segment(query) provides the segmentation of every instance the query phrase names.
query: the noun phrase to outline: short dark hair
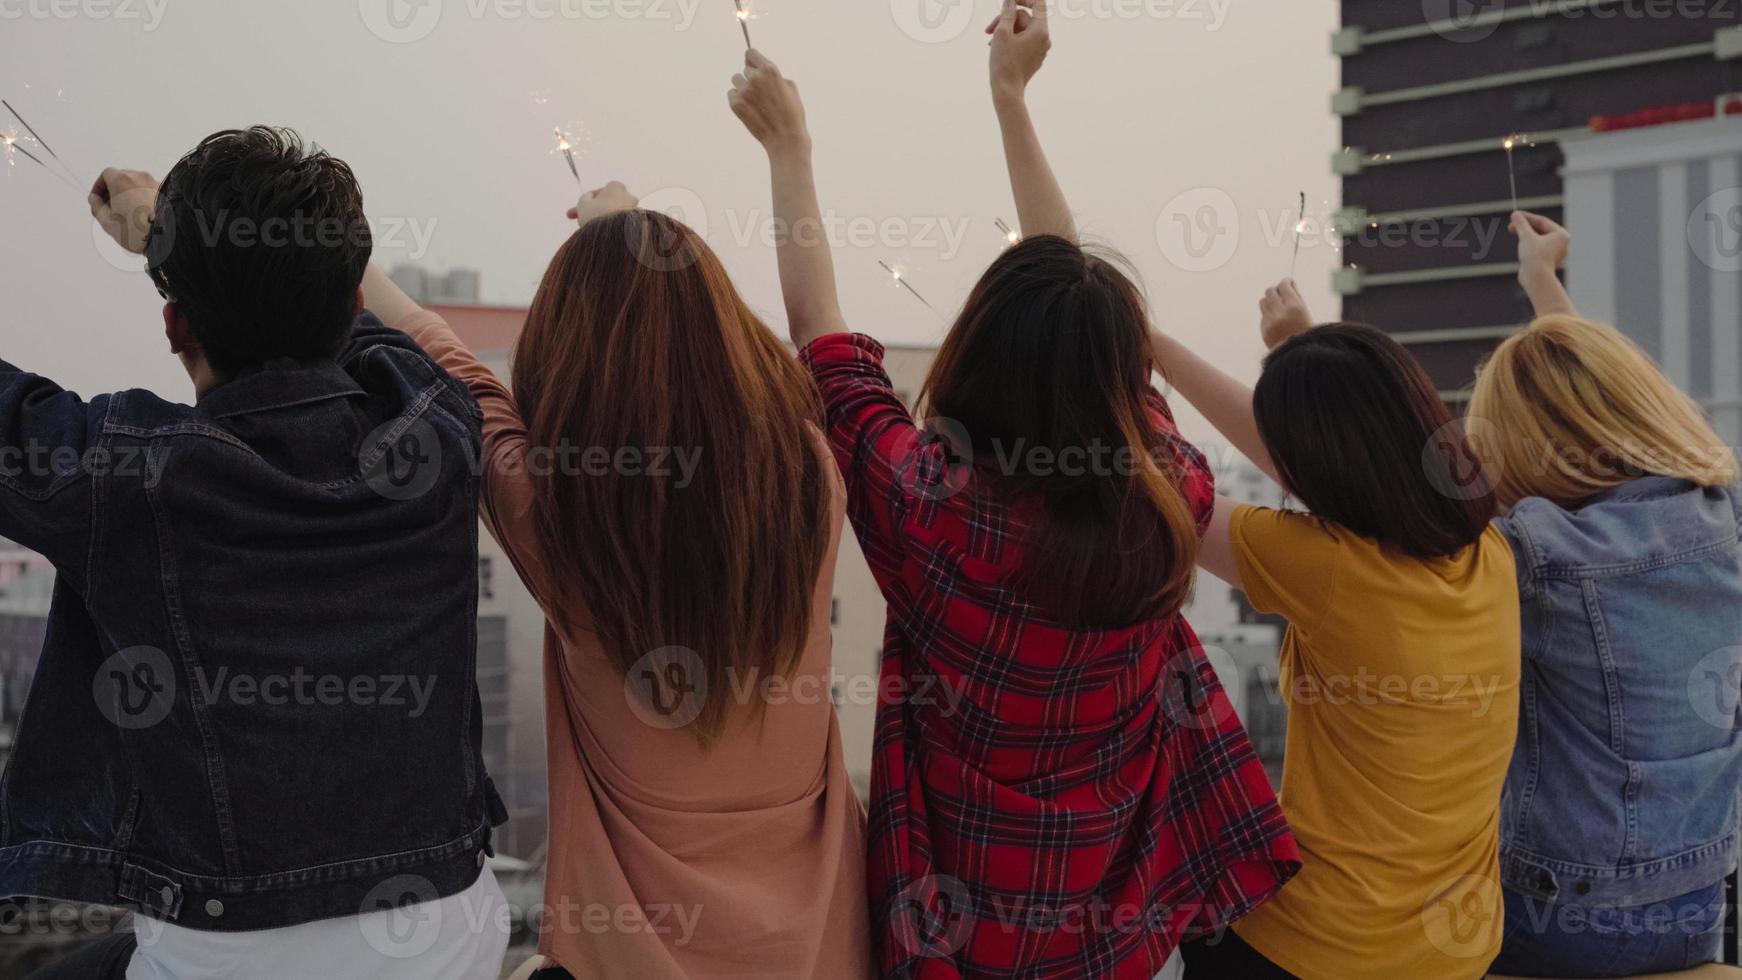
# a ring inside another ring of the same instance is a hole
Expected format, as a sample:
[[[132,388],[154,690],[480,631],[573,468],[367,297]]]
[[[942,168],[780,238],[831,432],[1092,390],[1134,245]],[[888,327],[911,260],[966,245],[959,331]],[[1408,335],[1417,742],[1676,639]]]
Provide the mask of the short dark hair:
[[[259,126],[213,134],[176,164],[163,181],[147,247],[148,270],[159,291],[183,313],[213,369],[226,374],[279,357],[312,360],[334,357],[345,347],[354,326],[356,294],[373,249],[359,186],[349,165],[316,148],[307,148],[295,131]]]
[[[1254,411],[1260,434],[1288,491],[1318,516],[1419,558],[1448,557],[1477,541],[1497,512],[1496,501],[1460,423],[1454,419],[1420,364],[1397,342],[1378,329],[1361,324],[1339,323],[1320,327],[1290,339],[1268,355],[1254,394]],[[1454,478],[1467,462],[1471,462],[1462,480]]]

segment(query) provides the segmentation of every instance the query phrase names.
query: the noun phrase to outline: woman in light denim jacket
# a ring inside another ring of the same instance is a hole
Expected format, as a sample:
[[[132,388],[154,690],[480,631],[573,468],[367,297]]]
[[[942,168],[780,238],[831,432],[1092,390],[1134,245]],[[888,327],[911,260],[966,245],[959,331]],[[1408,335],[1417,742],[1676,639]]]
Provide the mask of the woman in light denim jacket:
[[[1738,696],[1742,686],[1742,502],[1735,460],[1695,405],[1617,330],[1580,320],[1556,274],[1570,245],[1566,230],[1540,216],[1519,213],[1512,220],[1520,238],[1521,278],[1540,319],[1500,347],[1478,377],[1471,408],[1472,441],[1508,515],[1500,520],[1517,557],[1523,611],[1524,667],[1519,741],[1503,797],[1501,858],[1507,932],[1496,972],[1534,976],[1618,976],[1679,969],[1715,960],[1720,952],[1724,877],[1735,867],[1742,772]]]

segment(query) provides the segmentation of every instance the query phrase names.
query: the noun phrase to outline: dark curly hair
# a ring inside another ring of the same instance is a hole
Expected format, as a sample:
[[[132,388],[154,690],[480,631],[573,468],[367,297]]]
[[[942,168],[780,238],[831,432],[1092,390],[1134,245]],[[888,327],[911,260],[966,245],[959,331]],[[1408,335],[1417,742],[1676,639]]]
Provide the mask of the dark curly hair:
[[[214,370],[226,375],[275,358],[314,360],[336,357],[351,336],[357,291],[373,250],[357,178],[347,164],[305,144],[294,130],[259,126],[215,133],[177,163],[164,180],[147,245],[148,270],[160,293],[182,311]]]

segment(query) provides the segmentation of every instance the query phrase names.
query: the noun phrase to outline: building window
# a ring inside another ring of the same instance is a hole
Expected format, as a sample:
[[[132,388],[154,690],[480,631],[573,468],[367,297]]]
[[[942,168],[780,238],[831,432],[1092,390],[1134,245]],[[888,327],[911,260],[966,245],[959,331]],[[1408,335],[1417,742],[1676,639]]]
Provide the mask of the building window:
[[[479,593],[481,599],[491,599],[495,597],[493,581],[493,559],[489,556],[480,556],[478,561]]]

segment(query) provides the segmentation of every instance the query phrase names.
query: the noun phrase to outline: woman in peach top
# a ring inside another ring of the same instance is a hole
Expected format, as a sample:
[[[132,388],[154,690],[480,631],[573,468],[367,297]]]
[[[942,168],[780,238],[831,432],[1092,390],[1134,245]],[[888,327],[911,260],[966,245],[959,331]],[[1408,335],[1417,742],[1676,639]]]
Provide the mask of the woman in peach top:
[[[740,298],[715,255],[690,229],[662,214],[642,211],[621,184],[588,194],[570,214],[581,226],[557,254],[536,296],[515,355],[514,395],[467,350],[438,316],[420,309],[374,268],[364,283],[369,308],[410,335],[478,399],[484,415],[483,515],[545,613],[550,845],[541,941],[547,976],[593,978],[870,977],[871,957],[864,878],[864,811],[848,780],[831,692],[831,596],[845,494],[820,433],[816,394],[797,362]]]

